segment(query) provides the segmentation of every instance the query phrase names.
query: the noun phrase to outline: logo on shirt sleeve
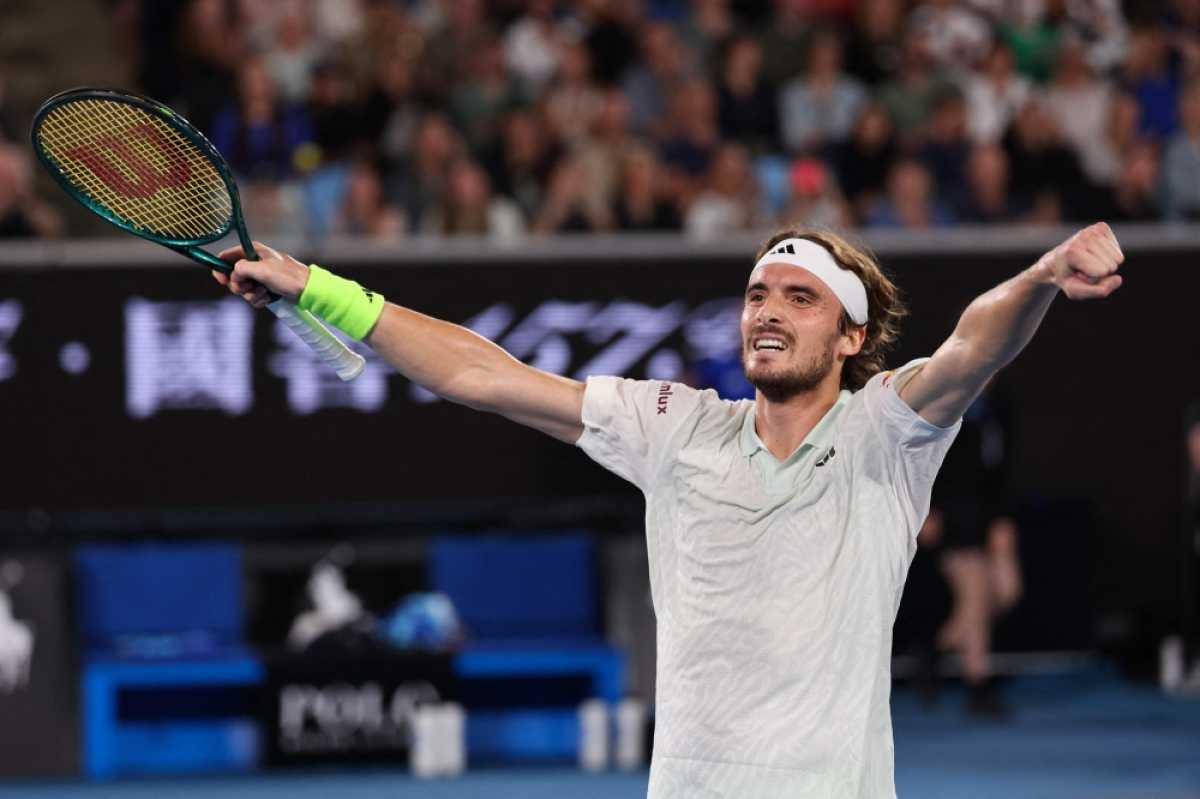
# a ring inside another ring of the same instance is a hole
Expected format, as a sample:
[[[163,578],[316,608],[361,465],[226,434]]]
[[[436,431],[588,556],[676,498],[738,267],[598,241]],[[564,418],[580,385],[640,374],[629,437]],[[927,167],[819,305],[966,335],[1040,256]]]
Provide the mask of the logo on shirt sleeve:
[[[669,398],[674,394],[671,384],[668,382],[663,382],[659,388],[657,400],[657,408],[656,415],[666,415],[668,408]]]

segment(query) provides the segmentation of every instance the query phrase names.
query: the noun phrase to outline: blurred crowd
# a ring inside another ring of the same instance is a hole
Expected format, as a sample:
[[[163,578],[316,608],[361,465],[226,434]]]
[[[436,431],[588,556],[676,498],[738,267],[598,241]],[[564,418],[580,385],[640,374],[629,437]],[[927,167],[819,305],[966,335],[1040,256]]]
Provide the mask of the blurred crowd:
[[[178,107],[207,132],[238,173],[253,227],[260,235],[345,233],[388,239],[417,234],[485,234],[501,239],[574,231],[681,231],[708,239],[785,220],[824,225],[923,228],[962,224],[1180,220],[1200,215],[1200,0],[634,0],[113,0],[117,35],[144,92]]]

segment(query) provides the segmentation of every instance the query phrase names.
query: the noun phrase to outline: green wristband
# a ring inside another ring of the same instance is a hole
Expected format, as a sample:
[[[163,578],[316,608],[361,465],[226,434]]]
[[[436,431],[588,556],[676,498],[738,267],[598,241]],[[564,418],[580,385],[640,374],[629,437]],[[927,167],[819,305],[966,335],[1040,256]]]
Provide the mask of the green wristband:
[[[309,267],[309,278],[297,304],[301,309],[309,311],[354,339],[360,341],[368,334],[382,313],[385,303],[382,295],[364,288],[356,282],[342,278],[312,263]]]

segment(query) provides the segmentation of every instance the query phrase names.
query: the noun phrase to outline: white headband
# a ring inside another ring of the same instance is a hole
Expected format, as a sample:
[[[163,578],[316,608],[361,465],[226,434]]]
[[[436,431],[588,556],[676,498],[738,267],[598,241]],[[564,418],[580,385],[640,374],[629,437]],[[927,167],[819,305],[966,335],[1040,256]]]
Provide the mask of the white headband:
[[[853,322],[858,325],[865,325],[868,320],[868,305],[866,289],[856,273],[840,267],[825,247],[806,239],[790,238],[778,243],[755,264],[755,269],[769,263],[781,263],[805,269],[824,283],[837,297]]]

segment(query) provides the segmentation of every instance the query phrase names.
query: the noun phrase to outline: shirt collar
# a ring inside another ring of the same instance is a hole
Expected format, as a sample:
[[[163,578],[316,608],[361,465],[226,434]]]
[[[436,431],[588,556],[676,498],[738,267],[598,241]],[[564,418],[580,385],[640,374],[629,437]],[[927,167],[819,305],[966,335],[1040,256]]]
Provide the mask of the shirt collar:
[[[853,395],[849,390],[841,390],[834,404],[807,435],[796,450],[786,461],[790,463],[808,451],[825,447],[831,439],[836,420],[841,411]],[[749,457],[760,451],[769,452],[757,434],[755,427],[755,402],[750,402],[746,413],[739,439],[740,448],[743,455]]]

